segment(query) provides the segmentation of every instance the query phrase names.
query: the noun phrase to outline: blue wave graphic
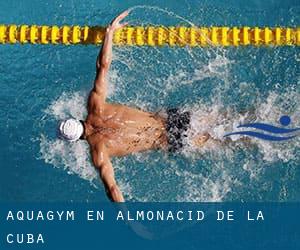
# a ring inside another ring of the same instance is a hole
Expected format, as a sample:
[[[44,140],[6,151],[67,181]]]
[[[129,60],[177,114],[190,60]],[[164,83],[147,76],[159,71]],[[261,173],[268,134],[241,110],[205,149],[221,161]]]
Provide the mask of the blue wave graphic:
[[[262,130],[268,132],[278,134],[283,134],[290,133],[298,131],[300,131],[300,128],[290,129],[276,127],[268,124],[262,123],[250,123],[248,124],[244,124],[237,127],[238,128],[253,128]]]
[[[245,135],[250,136],[261,139],[271,141],[283,141],[295,138],[297,136],[295,135],[291,136],[283,137],[274,136],[261,133],[252,131],[241,131],[239,132],[233,132],[225,135],[224,137],[227,137],[233,135]]]
[[[290,134],[295,132],[300,131],[300,128],[288,129],[289,128],[277,127],[269,124],[263,123],[250,123],[246,124],[243,124],[238,126],[237,128],[251,128],[261,130],[262,132],[248,131],[241,131],[229,133],[224,135],[224,137],[227,137],[233,135],[245,135],[257,138],[264,140],[273,141],[283,141],[292,139],[296,137],[298,135],[283,136],[282,135],[286,134]],[[290,116],[284,115],[280,117],[279,121],[281,125],[286,127],[286,126],[290,125],[291,121],[291,120]],[[263,132],[269,132],[267,133],[278,134],[282,136],[273,135],[262,133]]]

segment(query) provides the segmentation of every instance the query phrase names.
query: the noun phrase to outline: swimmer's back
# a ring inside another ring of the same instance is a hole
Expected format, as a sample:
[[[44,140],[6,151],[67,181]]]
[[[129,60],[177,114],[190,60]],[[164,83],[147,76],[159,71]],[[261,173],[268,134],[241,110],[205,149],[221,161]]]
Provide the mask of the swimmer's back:
[[[136,152],[138,152],[161,147],[166,145],[165,124],[163,119],[151,113],[123,105],[117,104],[103,103],[101,108],[91,109],[86,121],[90,124],[97,130],[97,128],[101,129],[101,138],[99,137],[100,133],[96,133],[92,135],[98,139],[88,140],[91,143],[98,143],[100,140],[104,142],[111,156],[120,156]]]

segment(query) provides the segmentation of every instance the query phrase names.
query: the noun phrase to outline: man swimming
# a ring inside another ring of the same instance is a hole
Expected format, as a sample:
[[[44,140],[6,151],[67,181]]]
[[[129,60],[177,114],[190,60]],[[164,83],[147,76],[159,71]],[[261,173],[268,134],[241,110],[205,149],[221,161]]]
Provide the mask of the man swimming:
[[[107,90],[107,78],[112,59],[112,45],[114,32],[118,29],[125,27],[128,23],[119,23],[128,15],[129,11],[125,11],[113,20],[107,28],[102,48],[97,58],[96,65],[96,74],[94,86],[89,95],[88,102],[88,114],[85,121],[81,121],[72,118],[61,122],[59,125],[59,134],[60,138],[73,142],[82,139],[87,140],[90,146],[91,154],[93,163],[96,169],[98,169],[108,195],[111,200],[117,202],[123,202],[124,198],[115,180],[113,167],[110,160],[111,157],[128,155],[132,153],[154,149],[168,150],[171,152],[179,151],[183,146],[184,133],[188,130],[190,122],[190,112],[181,112],[177,109],[169,109],[167,112],[167,119],[156,114],[129,107],[124,105],[108,103],[106,102]],[[197,135],[194,140],[195,145],[201,146],[209,139],[209,135],[207,134]]]

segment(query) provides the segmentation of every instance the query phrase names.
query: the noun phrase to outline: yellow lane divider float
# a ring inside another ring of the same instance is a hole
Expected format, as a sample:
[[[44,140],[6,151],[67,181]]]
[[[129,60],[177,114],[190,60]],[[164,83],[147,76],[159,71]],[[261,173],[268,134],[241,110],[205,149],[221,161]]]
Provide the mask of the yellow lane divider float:
[[[114,39],[115,45],[156,46],[162,46],[166,45],[173,46],[243,46],[247,45],[260,46],[300,46],[300,27],[276,27],[272,28],[266,27],[261,28],[256,27],[177,27],[149,26],[151,27],[127,27],[115,32]],[[0,44],[12,44],[19,43],[23,44],[27,43],[36,44],[62,44],[66,45],[85,44],[99,44],[103,42],[105,31],[105,27],[93,26],[95,27],[81,26],[64,26],[60,27],[56,26],[18,25],[0,25]]]

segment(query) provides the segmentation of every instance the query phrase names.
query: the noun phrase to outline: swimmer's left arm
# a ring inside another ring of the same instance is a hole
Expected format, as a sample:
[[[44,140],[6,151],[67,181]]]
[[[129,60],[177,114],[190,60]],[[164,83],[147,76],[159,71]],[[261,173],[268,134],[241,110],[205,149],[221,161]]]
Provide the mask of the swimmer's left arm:
[[[97,145],[94,149],[92,153],[92,158],[95,166],[99,171],[100,177],[105,187],[108,197],[114,202],[124,202],[124,199],[122,194],[116,182],[114,174],[114,170],[111,162],[106,148],[104,144],[103,143],[99,145]]]
[[[108,73],[112,60],[112,48],[114,32],[118,29],[125,27],[128,23],[119,23],[130,13],[127,11],[125,11],[113,20],[109,26],[107,27],[104,41],[96,62],[96,76],[94,86],[94,91],[105,99],[106,98],[107,90],[107,77]]]

